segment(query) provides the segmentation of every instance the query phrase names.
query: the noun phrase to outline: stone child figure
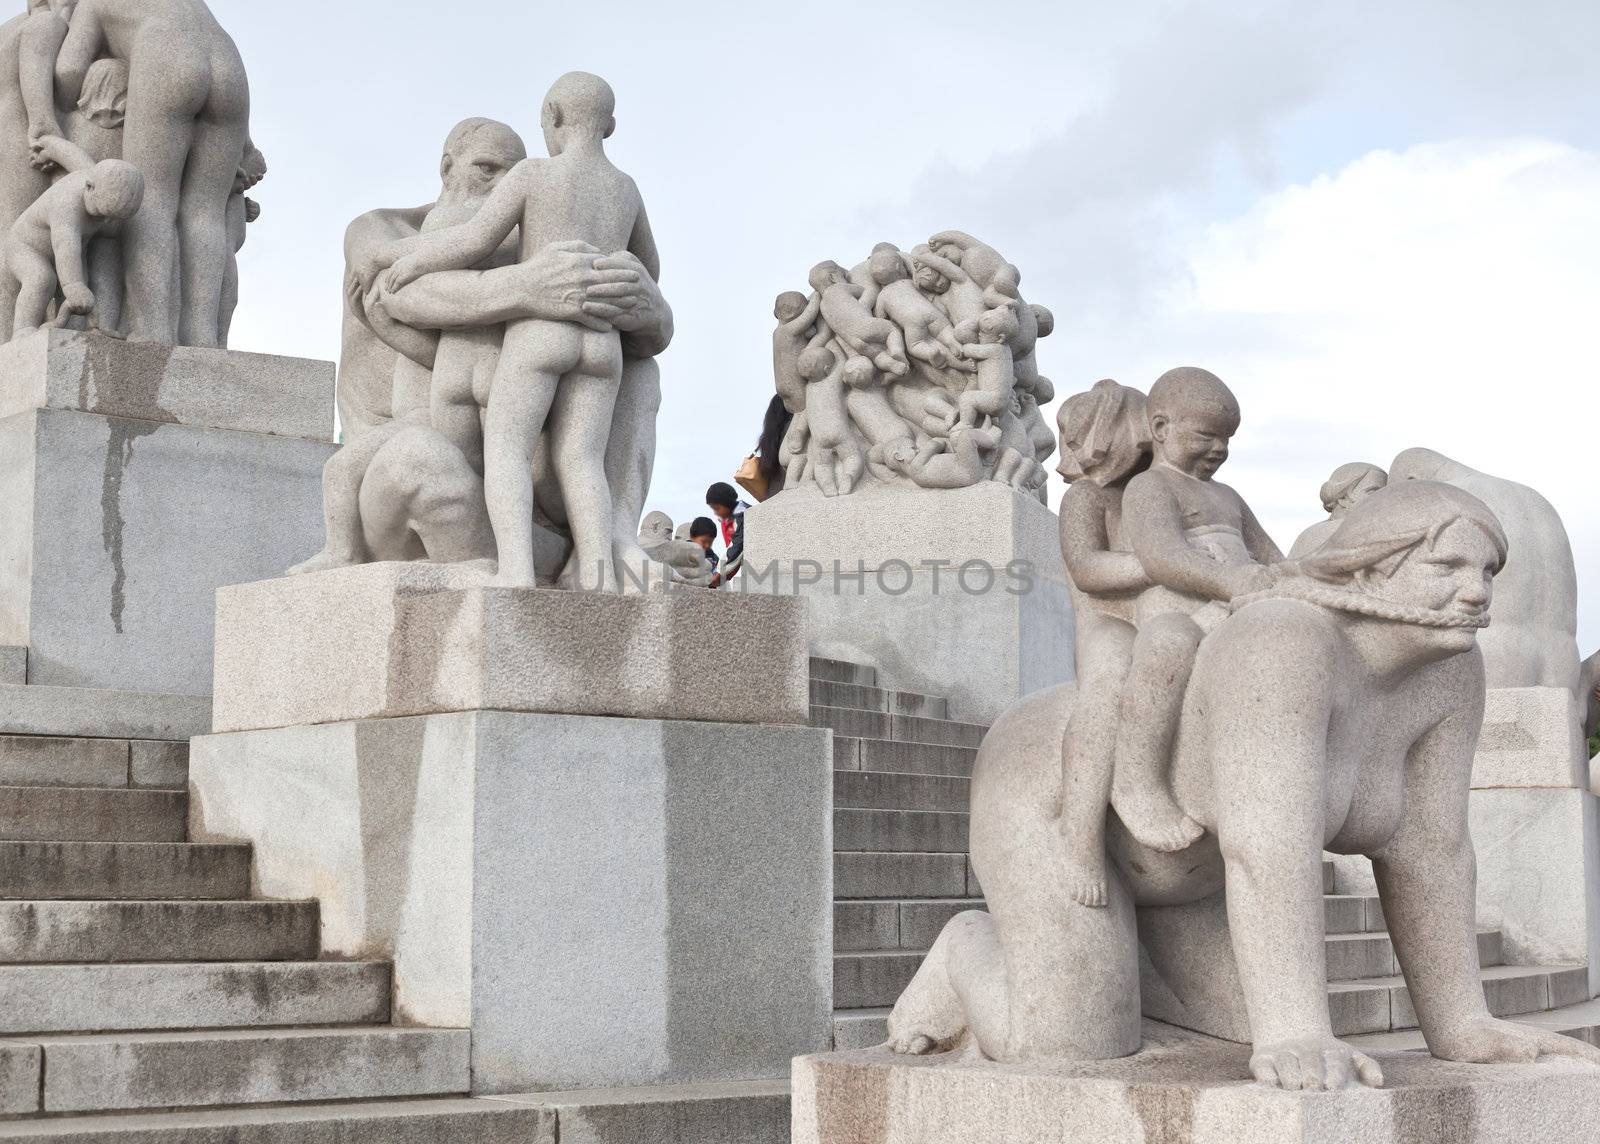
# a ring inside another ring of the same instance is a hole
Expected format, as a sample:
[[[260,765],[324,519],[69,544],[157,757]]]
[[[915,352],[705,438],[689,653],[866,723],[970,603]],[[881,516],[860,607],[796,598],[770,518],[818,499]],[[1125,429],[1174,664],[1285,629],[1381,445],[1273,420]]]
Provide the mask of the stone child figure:
[[[821,318],[848,356],[859,356],[866,359],[878,369],[892,376],[901,376],[909,372],[903,332],[892,322],[875,316],[869,305],[863,301],[863,287],[851,282],[846,271],[837,262],[825,261],[814,267],[809,276],[809,284],[821,296]]]
[[[974,384],[958,397],[959,424],[975,426],[984,418],[998,418],[1011,400],[1015,378],[1010,341],[1016,337],[1019,329],[1019,320],[1012,306],[1000,306],[986,311],[976,322],[976,342],[969,339],[963,345],[963,354],[977,362],[977,376]]]
[[[1131,661],[1121,700],[1111,803],[1132,835],[1151,849],[1171,851],[1185,848],[1200,837],[1202,828],[1174,803],[1165,772],[1185,685],[1203,635],[1225,617],[1227,601],[1268,587],[1273,578],[1267,567],[1284,559],[1239,494],[1212,478],[1228,456],[1228,443],[1241,423],[1238,402],[1222,381],[1204,369],[1185,367],[1166,372],[1152,387],[1147,404],[1155,460],[1149,469],[1128,482],[1122,518],[1130,544],[1153,585],[1140,596]]]
[[[487,399],[484,421],[485,494],[499,552],[498,584],[533,588],[536,582],[533,542],[533,456],[547,419],[551,422],[553,467],[562,485],[573,533],[575,568],[596,568],[603,591],[617,586],[612,556],[613,506],[603,463],[623,365],[620,334],[575,323],[525,319],[510,323]],[[519,226],[523,260],[555,242],[583,241],[601,250],[629,250],[655,279],[659,273],[658,257],[641,197],[632,179],[610,163],[603,145],[614,129],[614,94],[604,79],[575,71],[557,79],[543,103],[542,122],[550,158],[525,160],[508,174],[471,222],[425,237],[386,277],[386,288],[393,292],[429,272],[470,268],[489,256]]]
[[[11,332],[14,338],[43,326],[59,285],[65,299],[55,320],[58,326],[74,315],[92,315],[96,299],[88,283],[87,252],[95,236],[114,234],[139,211],[145,192],[144,178],[135,167],[119,160],[107,160],[85,167],[83,155],[72,147],[50,149],[49,158],[70,171],[20,216],[4,240],[4,271],[9,287],[17,292]]]
[[[1314,551],[1336,531],[1339,522],[1358,501],[1388,484],[1388,475],[1381,467],[1361,462],[1353,462],[1336,468],[1320,489],[1320,500],[1329,518],[1309,527],[1296,539],[1289,553],[1291,559],[1297,559]]]
[[[1076,631],[1077,697],[1062,740],[1062,834],[1066,848],[1065,867],[1068,895],[1081,906],[1103,907],[1107,902],[1105,841],[1106,809],[1110,804],[1119,708],[1137,634],[1134,621],[1138,596],[1151,582],[1122,536],[1123,495],[1128,482],[1151,464],[1151,441],[1144,393],[1105,379],[1088,391],[1066,399],[1058,415],[1062,458],[1058,471],[1070,483],[1060,505],[1061,544],[1071,583]]]

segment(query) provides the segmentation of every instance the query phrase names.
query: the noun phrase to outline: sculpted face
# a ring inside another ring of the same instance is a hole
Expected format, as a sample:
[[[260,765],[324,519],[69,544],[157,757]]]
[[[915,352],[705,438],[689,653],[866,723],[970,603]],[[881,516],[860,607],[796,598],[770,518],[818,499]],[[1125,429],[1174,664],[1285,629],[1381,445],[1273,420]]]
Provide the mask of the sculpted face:
[[[485,199],[508,172],[526,157],[526,149],[520,137],[509,126],[488,120],[472,120],[459,125],[447,140],[441,163],[442,190],[441,202],[460,203]]]
[[[925,293],[936,295],[947,293],[950,286],[949,280],[931,266],[919,262],[916,266],[914,281],[918,288]]]
[[[1479,628],[1488,624],[1493,578],[1501,563],[1501,551],[1483,528],[1466,519],[1457,519],[1440,531],[1431,544],[1425,540],[1407,554],[1388,577],[1373,569],[1359,575],[1358,582],[1367,593],[1406,607],[1421,608],[1461,618],[1461,627],[1409,629],[1441,650],[1456,653],[1471,648]]]
[[[1210,480],[1229,456],[1229,441],[1238,428],[1238,420],[1225,409],[1209,404],[1181,406],[1173,414],[1153,416],[1150,423],[1158,454],[1165,463],[1200,480]]]

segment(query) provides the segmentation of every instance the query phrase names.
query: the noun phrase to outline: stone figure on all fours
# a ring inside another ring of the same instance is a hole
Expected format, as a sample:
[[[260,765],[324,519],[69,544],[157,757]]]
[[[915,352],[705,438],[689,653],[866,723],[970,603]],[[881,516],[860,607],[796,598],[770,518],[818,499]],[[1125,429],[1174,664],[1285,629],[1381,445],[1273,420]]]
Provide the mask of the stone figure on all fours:
[[[1321,487],[1320,498],[1324,509],[1329,515],[1328,519],[1312,525],[1302,532],[1290,549],[1290,558],[1298,558],[1314,551],[1337,530],[1339,523],[1352,507],[1368,494],[1386,486],[1389,474],[1377,466],[1361,462],[1354,462],[1338,467]]]
[[[1442,481],[1465,490],[1487,503],[1504,525],[1511,546],[1507,564],[1497,581],[1493,623],[1481,638],[1489,688],[1553,687],[1578,693],[1579,653],[1576,638],[1577,587],[1574,560],[1565,528],[1555,509],[1541,494],[1524,485],[1482,473],[1429,449],[1415,448],[1399,453],[1390,466],[1390,482],[1421,479]]]
[[[985,739],[972,778],[971,858],[990,910],[960,914],[948,924],[888,1020],[893,1049],[924,1054],[967,1044],[992,1060],[1022,1062],[1120,1058],[1140,1048],[1140,1014],[1254,1046],[1249,1070],[1266,1086],[1317,1090],[1383,1084],[1377,1063],[1334,1037],[1328,1008],[1321,870],[1323,850],[1371,856],[1389,928],[1430,1050],[1445,1060],[1527,1062],[1546,1052],[1600,1060],[1587,1044],[1491,1018],[1479,982],[1472,850],[1466,799],[1484,701],[1483,664],[1476,643],[1506,551],[1505,535],[1487,506],[1462,490],[1434,481],[1401,482],[1358,501],[1329,540],[1304,560],[1268,570],[1246,559],[1213,561],[1221,616],[1195,652],[1163,781],[1177,809],[1204,832],[1176,854],[1141,844],[1116,816],[1108,823],[1103,901],[1082,902],[1082,823],[1104,810],[1105,778],[1076,776],[1078,766],[1105,771],[1109,739],[1103,725],[1083,747],[1062,740],[1084,730],[1077,703],[1099,702],[1102,724],[1112,706],[1104,696],[1129,658],[1144,584],[1194,561],[1180,526],[1190,509],[1232,512],[1209,490],[1179,485],[1175,511],[1165,570],[1152,574],[1129,532],[1131,476],[1145,463],[1136,397],[1106,383],[1063,413],[1066,475],[1090,484],[1065,507],[1063,529],[1080,599],[1091,599],[1089,643],[1112,643],[1081,697],[1072,684],[1032,695],[1005,713]],[[1186,397],[1167,407],[1173,452],[1215,457],[1198,439],[1220,413],[1216,390],[1186,374]]]
[[[75,324],[141,341],[198,346],[224,346],[237,294],[236,252],[241,235],[230,220],[240,178],[252,185],[266,169],[249,136],[249,87],[237,48],[202,0],[30,0],[28,11],[0,28],[0,229],[10,230],[55,180],[72,180],[89,167],[115,160],[131,164],[143,182],[142,205],[99,230],[87,271],[71,250],[57,255],[45,309],[59,296],[57,324]],[[16,335],[33,330],[44,274],[12,265],[0,293],[0,309]]]
[[[583,416],[563,440],[569,455],[582,440],[593,453],[578,472],[598,466],[612,510],[606,528],[607,561],[628,571],[624,584],[649,583],[650,559],[640,546],[637,531],[653,468],[660,376],[654,358],[671,342],[672,316],[643,261],[625,249],[607,253],[581,240],[551,240],[532,246],[509,232],[467,268],[417,272],[413,261],[391,280],[385,272],[432,240],[447,241],[459,262],[464,238],[489,246],[482,236],[452,235],[452,228],[476,219],[527,154],[518,135],[504,125],[481,119],[460,123],[447,140],[441,162],[443,185],[438,203],[416,209],[371,211],[349,227],[339,406],[348,441],[325,471],[328,541],[324,551],[292,571],[305,572],[374,560],[481,561],[491,576],[498,553],[484,482],[484,459],[464,418],[475,422],[502,375],[520,377],[527,360],[504,366],[501,348],[508,323],[523,323],[532,350],[540,347],[539,325],[577,328],[621,344],[621,381],[568,399]],[[554,471],[555,441],[547,432],[527,465],[533,498],[524,535],[539,582],[573,579],[571,494]],[[547,98],[543,114],[551,133],[567,128],[604,135],[604,125],[594,125],[598,79],[566,77]],[[501,202],[538,207],[529,200],[525,174]],[[521,382],[503,386],[511,400]],[[491,439],[494,416],[483,410]]]
[[[852,494],[865,483],[954,490],[992,479],[1041,498],[1055,441],[1038,408],[1052,399],[1053,390],[1037,369],[1036,344],[1054,328],[1050,312],[1019,297],[1020,273],[989,246],[961,232],[949,230],[908,251],[881,242],[852,270],[830,259],[816,264],[808,275],[811,293],[785,292],[775,303],[774,376],[777,390],[794,418],[783,446],[786,491],[809,486],[830,497]]]

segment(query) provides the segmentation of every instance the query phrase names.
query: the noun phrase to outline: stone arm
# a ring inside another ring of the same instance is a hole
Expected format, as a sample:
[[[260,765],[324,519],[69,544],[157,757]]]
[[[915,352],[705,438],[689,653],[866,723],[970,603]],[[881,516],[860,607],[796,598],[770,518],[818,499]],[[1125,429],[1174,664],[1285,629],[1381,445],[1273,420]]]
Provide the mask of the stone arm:
[[[801,335],[815,323],[820,313],[821,301],[820,293],[813,291],[808,300],[806,306],[800,314],[793,320],[780,324],[780,328],[784,335],[798,339]]]
[[[51,241],[57,278],[65,299],[63,312],[86,313],[93,307],[93,295],[88,286],[85,253],[87,218],[83,207],[81,194],[58,195],[50,210]],[[57,184],[58,188],[66,190],[66,184]],[[81,175],[72,178],[83,179]]]
[[[1060,508],[1060,531],[1063,556],[1074,585],[1081,591],[1093,595],[1130,593],[1148,587],[1150,583],[1139,560],[1133,553],[1115,551],[1110,548],[1110,537],[1106,526],[1105,491],[1076,482],[1067,489]]]
[[[1257,563],[1268,566],[1282,562],[1285,558],[1282,552],[1261,525],[1247,503],[1240,497],[1239,501],[1241,512],[1242,536],[1246,549]]]
[[[61,131],[56,105],[56,72],[57,62],[69,32],[68,23],[52,11],[43,9],[28,16],[19,38],[19,46],[21,91],[29,128],[29,141],[36,142],[47,135],[59,135]]]
[[[87,170],[94,165],[94,161],[81,147],[60,135],[45,135],[34,141],[32,147],[36,165],[41,162],[53,165],[70,174]]]
[[[959,265],[929,250],[919,249],[913,252],[913,258],[933,269],[951,282],[969,282],[971,277]]]
[[[387,291],[396,291],[428,273],[472,268],[492,256],[521,223],[527,206],[529,169],[525,161],[506,175],[471,220],[423,236],[412,250],[393,265],[383,278]]]
[[[1132,548],[1151,581],[1175,591],[1223,601],[1259,588],[1260,567],[1252,565],[1221,564],[1190,544],[1183,530],[1179,503],[1164,486],[1159,473],[1147,472],[1133,478],[1124,496],[1124,527]]]
[[[75,9],[67,32],[54,60],[55,96],[62,106],[73,106],[79,101],[89,69],[104,50],[104,30],[98,13],[92,3],[82,2]]]

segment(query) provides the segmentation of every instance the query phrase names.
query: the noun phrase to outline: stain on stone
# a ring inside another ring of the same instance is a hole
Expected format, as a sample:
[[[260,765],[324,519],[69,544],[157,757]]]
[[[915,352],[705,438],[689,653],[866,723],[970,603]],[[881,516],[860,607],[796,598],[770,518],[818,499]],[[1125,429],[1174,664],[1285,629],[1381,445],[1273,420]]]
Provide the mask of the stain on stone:
[[[119,418],[111,418],[107,420],[108,436],[101,495],[103,547],[111,560],[113,571],[110,605],[110,612],[115,632],[123,634],[123,619],[126,602],[126,570],[124,558],[125,522],[122,500],[123,483],[133,459],[135,440],[153,434],[161,427],[157,423]]]
[[[89,412],[174,424],[178,419],[160,405],[160,391],[176,347],[152,343],[129,343],[96,335],[83,335],[84,356],[78,386],[79,408]]]
[[[1128,1103],[1142,1126],[1144,1144],[1190,1144],[1193,1140],[1195,1104],[1198,1090],[1188,1086],[1155,1086],[1133,1085],[1127,1091]]]
[[[1393,1139],[1427,1141],[1431,1144],[1473,1144],[1477,1139],[1475,1102],[1470,1087],[1462,1086],[1393,1088]]]

